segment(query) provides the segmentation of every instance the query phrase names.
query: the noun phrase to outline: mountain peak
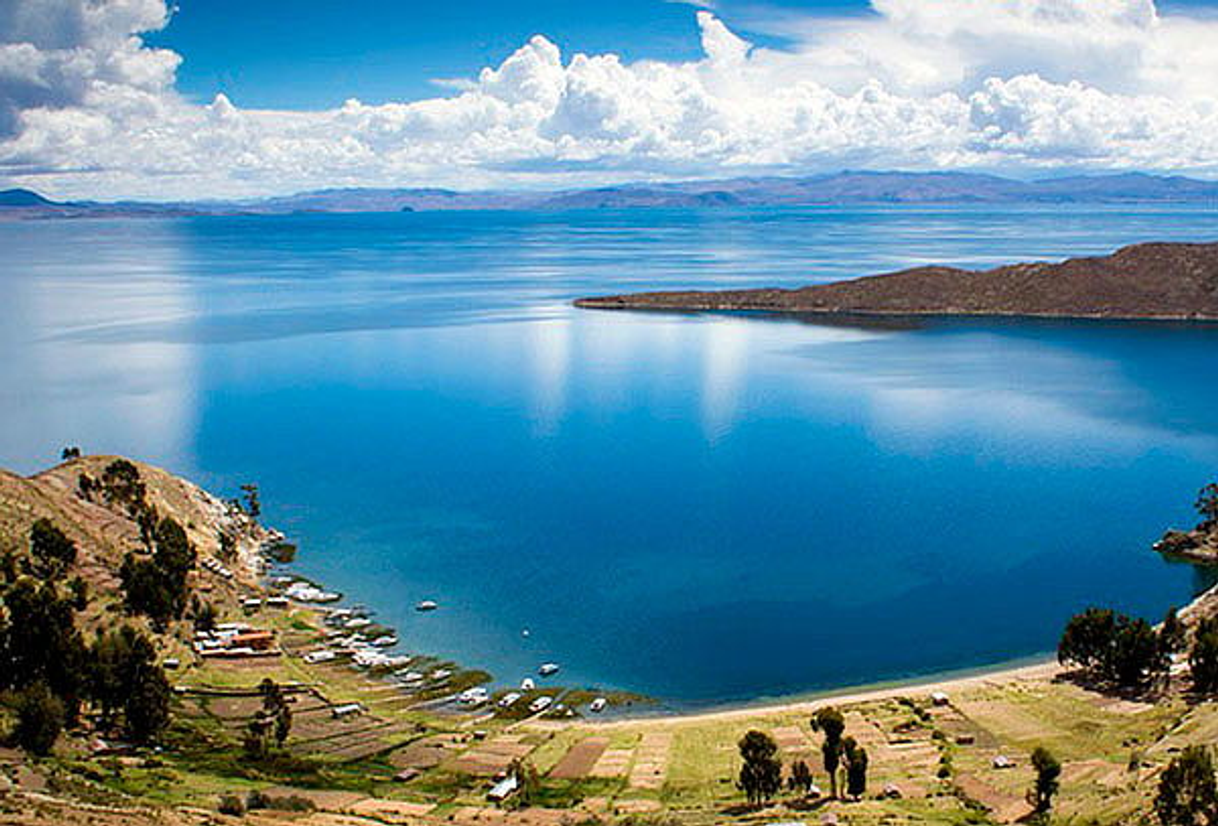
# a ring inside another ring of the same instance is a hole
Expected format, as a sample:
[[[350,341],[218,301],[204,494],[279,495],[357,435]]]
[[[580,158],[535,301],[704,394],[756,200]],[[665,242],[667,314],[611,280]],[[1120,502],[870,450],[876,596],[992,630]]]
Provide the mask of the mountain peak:
[[[55,203],[31,190],[19,188],[13,188],[0,191],[0,207],[22,207],[51,206]]]

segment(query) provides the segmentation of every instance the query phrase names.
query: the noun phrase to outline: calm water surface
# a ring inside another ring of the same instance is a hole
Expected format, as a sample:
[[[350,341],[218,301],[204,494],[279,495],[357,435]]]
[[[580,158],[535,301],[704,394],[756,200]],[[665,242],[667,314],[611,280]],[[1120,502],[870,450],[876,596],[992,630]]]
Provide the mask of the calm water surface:
[[[1188,523],[1195,489],[1218,475],[1218,326],[949,322],[904,331],[838,327],[742,317],[596,313],[569,308],[573,296],[645,288],[799,285],[927,262],[978,265],[1106,251],[1134,240],[1218,240],[1218,212],[1189,208],[1073,208],[1054,209],[816,209],[760,211],[422,214],[0,224],[0,464],[29,473],[54,461],[63,444],[145,457],[231,495],[242,481],[260,482],[268,520],[301,540],[301,569],[377,607],[411,649],[449,655],[514,682],[549,658],[563,663],[565,681],[635,689],[685,704],[731,701],[989,663],[1049,650],[1064,617],[1094,601],[1157,617],[1200,585],[1191,567],[1165,564],[1146,549],[1167,523]],[[417,616],[411,606],[423,597],[441,601],[442,611]]]

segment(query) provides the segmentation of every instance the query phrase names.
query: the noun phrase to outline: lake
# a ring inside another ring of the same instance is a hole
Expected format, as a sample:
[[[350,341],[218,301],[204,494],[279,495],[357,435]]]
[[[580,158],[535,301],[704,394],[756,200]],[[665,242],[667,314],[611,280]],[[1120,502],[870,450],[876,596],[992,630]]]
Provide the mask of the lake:
[[[63,445],[143,457],[228,496],[247,480],[261,485],[265,519],[301,543],[300,570],[371,605],[400,631],[405,648],[452,657],[514,683],[548,659],[563,664],[563,682],[638,690],[682,707],[731,702],[1002,662],[1051,650],[1068,615],[1096,602],[1157,619],[1205,583],[1192,567],[1162,562],[1148,547],[1167,525],[1192,525],[1195,491],[1218,474],[1218,325],[945,321],[904,328],[853,327],[741,316],[620,314],[572,309],[575,296],[642,289],[797,285],[933,262],[973,266],[1105,252],[1137,240],[1218,240],[1218,211],[1192,207],[911,207],[547,213],[438,213],[0,223],[0,464],[27,473],[55,462]],[[419,599],[438,600],[439,612],[415,614]]]

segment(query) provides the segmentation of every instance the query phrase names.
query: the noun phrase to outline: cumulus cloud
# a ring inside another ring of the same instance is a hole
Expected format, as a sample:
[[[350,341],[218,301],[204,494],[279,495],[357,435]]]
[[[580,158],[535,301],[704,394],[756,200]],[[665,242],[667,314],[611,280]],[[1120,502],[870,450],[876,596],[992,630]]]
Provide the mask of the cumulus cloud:
[[[333,185],[485,185],[602,182],[627,179],[825,171],[842,167],[1031,169],[1132,168],[1213,173],[1218,165],[1218,21],[1159,14],[1152,0],[872,0],[872,14],[846,19],[743,16],[748,29],[783,36],[790,48],[757,48],[708,9],[696,11],[704,57],[686,63],[624,62],[615,54],[564,56],[558,45],[539,34],[503,60],[434,99],[371,106],[352,99],[334,110],[306,112],[245,110],[219,94],[209,106],[190,104],[173,91],[179,55],[145,46],[139,35],[164,27],[169,17],[163,0],[10,0],[0,5],[0,176],[64,195],[155,197],[241,196]]]

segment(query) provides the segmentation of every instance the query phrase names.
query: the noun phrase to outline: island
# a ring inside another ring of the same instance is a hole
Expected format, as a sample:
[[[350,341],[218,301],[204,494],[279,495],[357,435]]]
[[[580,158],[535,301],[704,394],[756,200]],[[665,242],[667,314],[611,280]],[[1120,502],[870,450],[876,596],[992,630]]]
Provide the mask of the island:
[[[1019,263],[986,270],[970,270],[944,266],[923,266],[897,272],[793,289],[767,288],[739,290],[653,292],[577,299],[575,306],[592,309],[743,312],[830,316],[973,316],[1085,319],[1201,321],[1218,321],[1218,243],[1144,243],[1125,247],[1108,256],[1075,258],[1057,263],[1045,262]]]

